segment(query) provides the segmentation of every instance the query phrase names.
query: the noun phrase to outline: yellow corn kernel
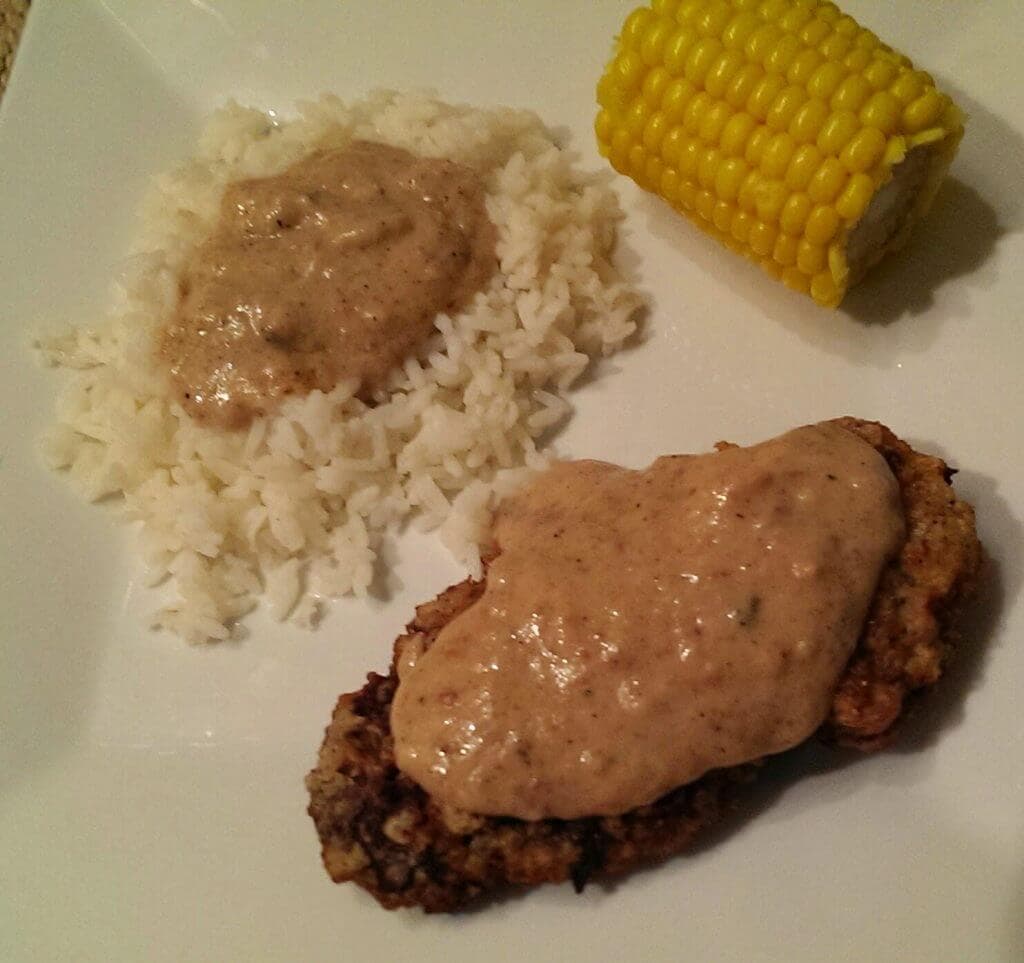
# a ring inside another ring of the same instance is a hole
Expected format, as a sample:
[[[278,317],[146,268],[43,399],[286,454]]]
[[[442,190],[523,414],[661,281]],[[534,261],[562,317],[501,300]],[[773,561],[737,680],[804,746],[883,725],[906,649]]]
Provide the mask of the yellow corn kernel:
[[[840,155],[840,159],[846,168],[852,173],[858,173],[871,170],[881,158],[885,150],[887,141],[885,135],[875,127],[864,127],[853,136],[843,149]]]
[[[759,165],[766,149],[772,138],[772,133],[765,127],[758,127],[750,137],[747,143],[747,148],[745,152],[745,159],[751,166],[755,166]]]
[[[739,211],[734,211],[730,227],[730,233],[735,240],[742,244],[748,244],[750,231],[751,227],[754,222],[753,216],[746,212],[741,210]]]
[[[733,17],[723,31],[722,40],[725,47],[730,50],[739,51],[743,50],[748,39],[760,25],[759,19],[755,14],[748,12],[740,12]]]
[[[809,95],[825,101],[829,100],[847,74],[845,67],[837,62],[826,61],[817,68],[808,80],[807,87]]]
[[[874,55],[880,46],[880,42],[878,38],[872,31],[861,28],[856,37],[855,43],[858,48],[866,49]]]
[[[722,50],[722,46],[719,41],[711,38],[703,38],[694,46],[686,60],[685,69],[685,74],[688,80],[698,86],[702,85],[708,72],[717,59]]]
[[[797,259],[798,243],[797,238],[783,234],[779,234],[776,238],[772,253],[772,258],[779,264],[785,266],[794,265]]]
[[[824,271],[815,275],[811,281],[810,292],[815,301],[826,306],[832,306],[837,305],[842,294],[829,271]]]
[[[707,221],[712,221],[716,200],[713,193],[707,190],[702,190],[697,193],[695,208],[698,214]]]
[[[907,105],[903,113],[903,121],[905,129],[910,133],[916,133],[936,124],[942,112],[942,102],[939,95],[933,87]]]
[[[819,203],[827,203],[833,200],[846,183],[848,173],[838,158],[829,157],[824,160],[808,186],[808,195],[815,201]]]
[[[840,111],[832,114],[822,127],[817,140],[817,145],[824,155],[837,155],[857,131],[861,129],[858,117],[850,111]]]
[[[720,200],[716,204],[713,212],[712,221],[717,229],[724,233],[728,233],[731,226],[733,208],[725,201]]]
[[[716,144],[720,142],[723,130],[732,116],[733,112],[729,106],[723,102],[719,101],[711,106],[704,115],[698,133],[705,142]]]
[[[630,176],[639,183],[644,181],[644,172],[646,159],[646,155],[641,144],[635,144],[629,150],[627,157],[627,168],[630,172]],[[647,186],[642,183],[641,186]]]
[[[765,60],[765,68],[776,73],[785,74],[802,49],[802,45],[798,38],[790,34],[781,36]]]
[[[824,101],[815,98],[807,101],[797,112],[790,125],[789,132],[798,143],[808,143],[816,141],[821,128],[829,116],[829,110]]]
[[[853,73],[846,77],[840,84],[832,96],[830,103],[833,110],[858,112],[872,92],[871,84],[860,74]]]
[[[641,99],[637,99],[631,106],[627,112],[624,120],[625,126],[632,138],[639,138],[646,124],[651,112],[650,106]]]
[[[680,180],[677,192],[677,200],[680,207],[688,212],[693,212],[695,208],[697,189],[692,183],[688,181]]]
[[[616,129],[611,142],[611,146],[614,151],[620,153],[628,153],[632,143],[632,139],[628,130],[622,127]]]
[[[664,114],[659,112],[652,115],[648,120],[644,128],[643,135],[643,143],[645,148],[652,153],[656,153],[659,151],[661,142],[668,128],[668,124]]]
[[[814,144],[805,144],[795,151],[786,170],[785,181],[788,188],[795,191],[804,191],[808,186],[811,179],[821,164],[822,155]]]
[[[875,91],[884,91],[893,83],[899,72],[899,68],[894,64],[888,61],[875,58],[864,70],[864,75]]]
[[[785,87],[785,81],[780,75],[767,73],[762,76],[753,89],[747,101],[746,107],[748,112],[759,121],[764,121],[775,99]]]
[[[705,5],[705,0],[685,0],[679,5],[676,16],[680,23],[688,21],[694,21],[703,12]]]
[[[823,20],[827,24],[834,26],[843,14],[835,3],[819,3],[816,12],[818,18]]]
[[[673,166],[678,166],[679,162],[680,153],[686,140],[686,131],[680,126],[676,126],[669,130],[662,140],[661,147],[661,155],[666,164]]]
[[[664,68],[673,76],[677,76],[683,73],[686,61],[698,37],[695,31],[686,27],[679,27],[666,42],[664,49]]]
[[[687,138],[680,151],[678,164],[681,175],[695,182],[702,149],[700,141],[695,138]]]
[[[755,120],[747,113],[735,113],[724,127],[721,136],[721,149],[726,156],[741,156],[745,151],[747,142],[757,125]]]
[[[795,85],[787,86],[777,95],[768,112],[766,119],[767,126],[774,131],[786,131],[799,110],[808,98],[806,92],[801,88]]]
[[[734,157],[722,161],[715,175],[715,193],[724,200],[730,202],[736,201],[742,184],[748,173],[749,169],[742,158]]]
[[[816,13],[818,18],[833,26],[843,16],[838,8],[834,3],[829,2],[819,3]]]
[[[757,7],[758,16],[765,22],[774,22],[779,20],[786,11],[789,5],[788,0],[761,0]]]
[[[697,92],[696,88],[684,78],[677,78],[670,81],[661,97],[661,109],[674,124],[681,121],[688,105]]]
[[[608,73],[602,76],[597,86],[597,100],[599,105],[604,108],[612,108],[621,109],[625,99],[620,88],[617,85],[614,78]]]
[[[749,63],[738,71],[728,86],[725,95],[726,101],[736,110],[744,107],[758,83],[764,75],[763,68],[757,64]]]
[[[813,16],[812,12],[807,7],[793,6],[784,12],[779,19],[779,24],[787,33],[798,34],[799,32]]]
[[[760,167],[766,177],[774,179],[782,179],[785,175],[795,150],[795,145],[793,140],[787,133],[774,135],[768,143],[761,158]]]
[[[705,148],[702,152],[698,167],[698,181],[701,186],[706,189],[713,187],[722,156],[716,148]]]
[[[781,230],[788,235],[798,236],[802,234],[809,215],[813,207],[813,203],[805,193],[796,193],[790,195],[780,213],[779,222]]]
[[[674,32],[675,25],[669,20],[660,19],[654,22],[647,30],[640,45],[640,54],[645,64],[649,67],[658,66],[661,62],[663,48],[670,35]]]
[[[808,216],[805,228],[805,236],[808,242],[817,245],[827,245],[835,235],[840,225],[840,218],[834,207],[823,204],[819,204],[813,208]]]
[[[788,192],[781,182],[762,179],[758,184],[755,203],[759,219],[765,222],[772,223],[777,220],[788,197]]]
[[[756,168],[749,171],[742,181],[737,198],[737,203],[743,211],[752,214],[756,211],[756,200],[762,177]]]
[[[891,93],[905,106],[911,103],[924,93],[925,87],[918,73],[914,71],[906,71],[900,73],[890,87]]]
[[[713,101],[707,93],[701,92],[692,99],[685,110],[683,118],[683,125],[689,134],[697,134],[703,121],[705,113],[712,107]]]
[[[859,118],[862,124],[876,128],[886,135],[892,134],[897,128],[901,119],[901,105],[891,93],[883,90],[873,94],[860,110]]]
[[[653,0],[628,16],[615,53],[598,85],[594,129],[600,152],[615,167],[687,214],[726,246],[748,256],[785,283],[833,307],[873,261],[907,237],[905,223],[892,227],[893,236],[863,254],[863,242],[850,248],[858,254],[850,264],[846,256],[851,236],[883,184],[915,193],[905,199],[908,222],[921,218],[962,137],[962,116],[950,99],[935,89],[934,80],[826,0]],[[895,169],[912,153],[922,165],[921,183],[907,183]]]
[[[651,9],[644,7],[636,8],[627,18],[620,34],[620,44],[623,48],[638,47],[642,41],[650,22],[656,17]]]
[[[746,62],[741,53],[724,49],[719,55],[708,71],[705,80],[705,89],[712,96],[716,98],[722,98],[730,83]]]
[[[855,39],[861,28],[857,22],[851,17],[847,15],[842,15],[835,23],[833,27],[834,31],[841,35]]]
[[[656,190],[661,181],[661,177],[664,170],[664,165],[660,157],[653,155],[648,155],[645,163],[643,172],[644,178],[644,186],[651,190]]]
[[[851,71],[859,73],[863,71],[867,65],[871,62],[873,55],[870,50],[860,47],[856,47],[844,56],[842,63]]]
[[[658,193],[663,197],[671,202],[675,202],[677,199],[679,180],[678,172],[674,169],[670,167],[665,167],[662,171],[661,177],[658,186]]]
[[[750,228],[748,242],[753,252],[758,255],[764,257],[769,255],[773,248],[777,232],[773,226],[762,221],[755,221]]]
[[[831,32],[831,28],[824,20],[814,17],[806,23],[799,33],[800,38],[808,47],[816,47],[820,44],[828,37]]]
[[[624,50],[616,59],[613,65],[615,78],[617,85],[627,91],[638,88],[643,77],[645,65],[639,54],[630,50]]]
[[[808,275],[813,276],[825,268],[827,264],[827,257],[825,249],[821,246],[811,242],[805,238],[799,241],[797,249],[796,264],[800,271]]]
[[[809,79],[822,63],[824,58],[815,48],[804,48],[792,61],[786,75],[789,82],[795,84],[799,84],[806,87]]]
[[[866,209],[875,191],[874,183],[869,175],[862,173],[856,173],[850,179],[846,187],[836,201],[836,211],[842,218],[852,223],[858,221]]]
[[[652,104],[660,102],[665,89],[671,81],[671,77],[665,67],[656,66],[649,70],[642,83],[641,94],[646,101]]]
[[[744,51],[748,59],[752,62],[764,64],[782,36],[781,28],[772,23],[764,23],[754,31],[745,45]]]
[[[712,4],[697,17],[696,26],[702,36],[720,38],[732,15],[732,9],[728,3],[722,0]]]
[[[838,33],[833,32],[823,41],[818,46],[819,51],[830,61],[841,62],[852,46],[850,38]]]

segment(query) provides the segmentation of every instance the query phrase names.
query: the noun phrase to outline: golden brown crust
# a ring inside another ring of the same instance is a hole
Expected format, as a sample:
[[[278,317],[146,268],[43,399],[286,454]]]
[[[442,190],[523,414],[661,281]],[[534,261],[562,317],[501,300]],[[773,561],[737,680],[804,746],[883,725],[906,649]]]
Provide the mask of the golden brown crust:
[[[390,675],[371,674],[362,691],[340,697],[326,733],[317,767],[306,777],[311,799],[309,810],[320,836],[325,867],[336,882],[354,880],[388,908],[418,905],[429,911],[450,911],[506,887],[572,880],[579,890],[590,878],[612,876],[680,852],[731,808],[738,787],[754,778],[756,764],[713,772],[649,805],[616,817],[528,822],[509,818],[482,817],[443,808],[395,767],[389,723],[390,704],[398,682],[396,664],[404,645],[429,646],[442,627],[479,597],[483,583],[466,580],[419,607],[405,634],[397,640]],[[952,474],[941,460],[917,453],[879,424],[848,418],[837,420],[884,455],[900,485],[909,534],[900,555],[883,572],[863,635],[839,684],[823,736],[864,750],[878,748],[889,740],[909,694],[938,680],[947,652],[953,615],[974,584],[981,561],[971,507],[955,497],[948,482]]]
[[[836,422],[861,437],[884,455],[899,484],[907,527],[907,538],[899,555],[882,573],[862,637],[837,689],[827,727],[829,735],[839,743],[866,750],[878,748],[890,742],[907,694],[935,683],[940,676],[952,641],[953,617],[974,588],[983,562],[971,505],[957,498],[950,484],[953,473],[941,459],[916,452],[881,424],[843,417]]]

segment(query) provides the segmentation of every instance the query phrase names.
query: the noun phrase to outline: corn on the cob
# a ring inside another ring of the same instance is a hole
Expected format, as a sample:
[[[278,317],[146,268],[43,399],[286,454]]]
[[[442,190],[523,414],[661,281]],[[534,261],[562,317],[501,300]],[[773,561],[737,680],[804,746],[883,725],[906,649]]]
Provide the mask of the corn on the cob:
[[[933,200],[963,134],[963,117],[951,100],[936,90],[933,80],[831,3],[817,0],[657,0],[633,11],[625,21],[614,56],[598,86],[599,111],[595,126],[600,149],[616,169],[663,198],[731,248],[760,263],[769,273],[827,306],[837,306],[850,285],[887,253],[900,247]]]

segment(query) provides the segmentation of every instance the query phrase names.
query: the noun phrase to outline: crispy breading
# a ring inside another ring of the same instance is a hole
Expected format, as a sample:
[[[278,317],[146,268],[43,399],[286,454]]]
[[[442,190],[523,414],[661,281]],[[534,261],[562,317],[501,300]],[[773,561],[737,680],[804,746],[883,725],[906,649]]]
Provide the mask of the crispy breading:
[[[731,808],[761,763],[714,771],[648,805],[615,817],[535,821],[479,816],[443,807],[395,766],[389,721],[390,707],[398,681],[396,667],[406,644],[429,646],[442,627],[479,597],[484,583],[466,579],[419,608],[405,635],[398,639],[389,676],[371,674],[363,690],[340,697],[326,732],[317,767],[307,776],[311,814],[321,839],[324,865],[335,882],[354,880],[387,908],[418,905],[429,911],[451,911],[507,887],[571,880],[579,891],[589,879],[613,876],[680,852]],[[899,554],[883,571],[861,639],[837,687],[830,716],[820,733],[825,739],[866,750],[877,749],[891,740],[908,695],[939,680],[952,640],[953,618],[972,589],[982,563],[971,507],[956,497],[949,483],[953,474],[940,459],[916,452],[880,424],[845,417],[836,421],[875,447],[886,459],[900,486],[908,536]]]

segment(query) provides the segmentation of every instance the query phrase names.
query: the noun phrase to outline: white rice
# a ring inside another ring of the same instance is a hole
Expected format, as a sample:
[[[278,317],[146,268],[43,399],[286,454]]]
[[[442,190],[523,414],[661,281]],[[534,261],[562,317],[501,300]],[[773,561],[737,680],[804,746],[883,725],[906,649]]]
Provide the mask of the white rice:
[[[424,95],[377,94],[351,105],[330,96],[300,106],[296,119],[276,122],[260,111],[230,105],[214,114],[201,138],[196,159],[159,179],[143,210],[143,235],[107,321],[41,343],[48,361],[79,371],[58,404],[58,421],[44,441],[48,457],[90,499],[122,495],[126,516],[140,522],[142,550],[152,585],[167,580],[169,600],[153,621],[193,642],[227,638],[261,597],[274,618],[313,625],[326,598],[366,592],[374,576],[381,536],[411,514],[432,529],[472,572],[479,565],[477,548],[495,501],[545,462],[534,441],[570,413],[564,394],[592,357],[614,351],[633,333],[640,300],[608,261],[620,207],[604,176],[582,174],[531,112],[447,106]],[[438,316],[435,343],[423,361],[410,360],[393,375],[389,400],[372,408],[353,397],[353,384],[288,400],[278,412],[235,434],[198,426],[172,398],[154,359],[154,332],[174,307],[178,274],[189,252],[216,222],[223,186],[234,179],[276,173],[318,146],[342,144],[354,137],[386,142],[425,155],[447,157],[480,170],[487,188],[487,210],[497,229],[500,271],[489,288],[456,317]]]

